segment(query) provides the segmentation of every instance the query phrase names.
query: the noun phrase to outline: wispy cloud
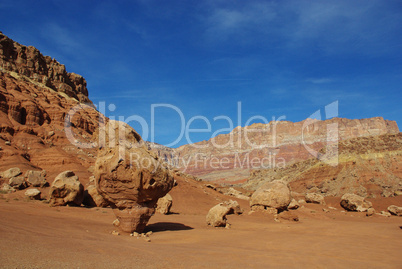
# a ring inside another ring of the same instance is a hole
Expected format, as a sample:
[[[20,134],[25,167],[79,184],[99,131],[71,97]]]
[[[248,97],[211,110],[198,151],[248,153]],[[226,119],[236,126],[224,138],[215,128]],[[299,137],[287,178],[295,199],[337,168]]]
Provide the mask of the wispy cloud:
[[[325,84],[334,82],[336,80],[329,78],[310,78],[305,80],[307,81],[305,82],[309,82],[315,84]]]
[[[248,41],[259,42],[271,45],[277,41],[291,49],[312,45],[329,53],[347,52],[364,53],[384,53],[402,46],[393,36],[400,34],[402,22],[402,10],[391,3],[384,5],[384,1],[380,0],[351,1],[341,0],[315,1],[305,1],[295,0],[281,3],[274,1],[249,1],[240,6],[224,6],[217,4],[213,5],[205,20],[205,32],[207,42],[223,42],[228,41],[242,44]],[[388,46],[383,46],[385,41],[389,42]]]

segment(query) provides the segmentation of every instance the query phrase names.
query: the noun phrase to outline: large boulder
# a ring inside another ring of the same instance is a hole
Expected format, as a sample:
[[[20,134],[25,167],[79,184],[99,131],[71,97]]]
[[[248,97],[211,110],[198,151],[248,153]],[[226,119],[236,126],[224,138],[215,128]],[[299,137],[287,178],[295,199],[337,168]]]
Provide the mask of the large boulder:
[[[77,177],[73,171],[64,171],[57,176],[52,184],[50,188],[49,194],[50,198],[50,205],[54,206],[73,205],[80,206],[83,200],[84,194],[84,187],[80,182],[78,176]]]
[[[387,209],[392,215],[401,216],[402,216],[402,207],[399,207],[395,205],[392,205],[387,208]]]
[[[163,197],[158,199],[156,211],[162,214],[166,214],[165,215],[170,213],[170,211],[172,204],[172,198],[170,194],[167,194]]]
[[[26,181],[28,184],[29,185],[35,187],[43,187],[47,185],[49,185],[48,184],[45,177],[46,176],[46,172],[45,170],[39,171],[28,170],[25,174]]]
[[[370,208],[372,207],[372,203],[368,201],[365,200],[365,198],[358,195],[354,194],[347,193],[342,196],[340,204],[343,208],[349,211],[365,212]]]
[[[308,203],[313,203],[325,205],[325,200],[323,195],[316,193],[307,193],[305,197],[305,201]]]
[[[292,199],[290,191],[288,185],[284,182],[280,180],[274,180],[276,181],[269,182],[263,185],[252,194],[250,201],[250,207],[257,206],[262,206],[265,208],[269,207],[270,208],[274,208],[278,210],[278,211],[282,211],[286,209],[290,203]]]
[[[91,185],[87,187],[87,188],[84,192],[84,197],[83,204],[90,207],[106,207],[110,204],[103,198],[103,196],[99,194],[97,190],[95,185]]]
[[[110,121],[105,128],[104,144],[100,147],[95,165],[94,173],[97,190],[109,203],[114,210],[115,215],[120,222],[119,228],[124,232],[132,233],[133,231],[141,233],[146,226],[151,216],[155,213],[155,209],[158,199],[166,195],[172,188],[174,184],[174,180],[172,172],[159,160],[156,154],[148,150],[147,146],[142,141],[141,137],[128,125],[120,122]]]
[[[208,225],[215,227],[225,227],[227,223],[227,220],[226,215],[233,214],[241,214],[242,212],[239,205],[237,201],[230,200],[229,202],[224,202],[217,205],[211,208],[208,213],[206,217],[206,221]]]

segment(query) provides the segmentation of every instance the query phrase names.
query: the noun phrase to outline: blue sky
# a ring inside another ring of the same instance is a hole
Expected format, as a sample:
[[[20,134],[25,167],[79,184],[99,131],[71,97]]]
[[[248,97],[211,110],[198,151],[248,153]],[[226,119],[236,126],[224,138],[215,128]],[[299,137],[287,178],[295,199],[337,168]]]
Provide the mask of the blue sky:
[[[218,130],[231,127],[228,121],[216,116],[226,116],[232,120],[234,127],[245,124],[252,116],[260,116],[248,123],[261,122],[261,118],[281,118],[291,121],[301,121],[334,101],[338,101],[339,118],[365,118],[379,116],[395,121],[402,127],[402,2],[389,0],[267,1],[156,1],[150,0],[128,1],[0,1],[0,31],[21,44],[36,46],[43,54],[52,56],[65,65],[68,71],[83,75],[87,80],[91,100],[96,104],[106,101],[106,108],[113,103],[115,111],[106,110],[106,115],[126,120],[131,116],[130,124],[149,140],[152,138],[150,129],[153,121],[155,142],[175,147],[190,142],[184,137],[180,138],[182,124],[195,128],[205,129],[210,121],[210,131],[189,134],[191,142],[208,139]],[[171,107],[156,107],[151,121],[152,104],[169,104]],[[149,128],[143,127],[134,119],[144,119]],[[241,121],[238,121],[238,102],[241,102]],[[184,123],[178,113],[172,106],[180,110],[184,118]]]

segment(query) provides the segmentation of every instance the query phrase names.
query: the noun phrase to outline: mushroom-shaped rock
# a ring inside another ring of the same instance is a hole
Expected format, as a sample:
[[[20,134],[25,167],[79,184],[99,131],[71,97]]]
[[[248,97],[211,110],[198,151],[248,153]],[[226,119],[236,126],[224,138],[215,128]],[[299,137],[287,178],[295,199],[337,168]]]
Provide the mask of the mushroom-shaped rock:
[[[250,202],[250,207],[257,206],[262,206],[276,209],[282,211],[286,209],[290,203],[292,199],[290,191],[288,185],[284,182],[280,180],[277,180],[270,182],[263,185],[255,191],[251,197]]]
[[[208,213],[206,217],[207,224],[214,227],[225,227],[227,223],[226,215],[231,214],[241,214],[242,212],[239,205],[237,201],[230,200],[229,202],[224,202],[217,205],[211,208]]]
[[[368,201],[365,200],[365,198],[358,195],[354,194],[347,193],[342,196],[340,204],[343,208],[349,211],[353,211],[364,212],[368,210],[368,209],[372,207],[372,203]]]
[[[29,189],[25,192],[25,196],[26,196],[31,199],[34,200],[39,200],[40,198],[40,196],[41,192],[37,189]]]
[[[109,204],[98,192],[95,185],[91,185],[87,187],[87,188],[84,192],[84,197],[83,204],[87,206],[94,207],[107,207]]]
[[[170,194],[166,194],[166,195],[158,200],[157,205],[156,211],[162,214],[166,214],[165,215],[170,213],[170,211],[172,204],[172,198]]]
[[[50,188],[49,194],[50,198],[50,205],[55,206],[71,205],[75,205],[80,206],[83,200],[84,188],[80,182],[78,178],[73,171],[64,171],[57,176],[52,184]]]
[[[387,209],[392,215],[401,216],[402,216],[402,207],[399,207],[395,205],[392,205],[387,208]]]
[[[128,233],[137,232],[141,233],[144,229],[150,218],[155,212],[155,207],[159,198],[164,196],[173,188],[174,180],[172,173],[164,165],[153,152],[150,152],[142,141],[140,136],[130,127],[123,123],[112,121],[106,125],[106,131],[105,143],[98,152],[94,173],[97,190],[109,203],[114,210],[115,215],[120,222],[119,228],[123,231]]]
[[[325,205],[326,204],[324,198],[325,197],[320,194],[316,193],[307,193],[305,197],[305,201],[308,203],[313,203]]]

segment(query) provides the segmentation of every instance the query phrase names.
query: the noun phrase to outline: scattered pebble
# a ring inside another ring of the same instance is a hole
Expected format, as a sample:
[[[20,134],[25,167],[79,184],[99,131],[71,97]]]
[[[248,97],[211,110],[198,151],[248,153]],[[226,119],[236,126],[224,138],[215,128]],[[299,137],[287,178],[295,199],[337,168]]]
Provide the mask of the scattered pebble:
[[[118,236],[121,234],[119,232],[114,230],[114,232],[113,230],[111,234],[114,235]]]

